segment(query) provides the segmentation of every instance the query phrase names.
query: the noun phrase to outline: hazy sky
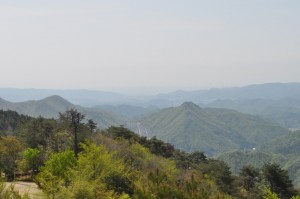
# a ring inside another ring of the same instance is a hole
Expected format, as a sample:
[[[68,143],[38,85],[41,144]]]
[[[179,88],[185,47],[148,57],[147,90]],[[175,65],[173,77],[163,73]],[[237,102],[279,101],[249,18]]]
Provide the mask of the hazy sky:
[[[257,83],[274,82],[300,82],[300,0],[159,0],[50,0],[0,0],[0,64],[1,70],[0,87],[36,88],[85,89],[110,90],[137,90],[138,88],[168,90],[237,86]]]

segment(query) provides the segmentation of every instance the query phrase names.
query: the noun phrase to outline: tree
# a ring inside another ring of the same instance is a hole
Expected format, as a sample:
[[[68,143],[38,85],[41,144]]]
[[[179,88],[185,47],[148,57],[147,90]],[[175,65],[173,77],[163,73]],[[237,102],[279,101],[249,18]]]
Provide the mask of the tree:
[[[94,132],[97,128],[97,123],[95,123],[92,119],[88,119],[88,120],[86,125],[91,132]]]
[[[211,160],[208,160],[199,165],[199,167],[200,171],[204,174],[208,174],[215,182],[219,189],[223,192],[227,193],[232,194],[236,191],[234,186],[233,185],[234,179],[230,170],[230,166],[229,168],[228,165],[222,161],[210,159]]]
[[[37,175],[36,179],[38,186],[44,190],[47,194],[52,196],[53,199],[56,193],[57,194],[63,186],[67,186],[70,181],[70,170],[76,166],[77,162],[77,161],[73,152],[69,150],[67,150],[59,153],[55,153],[50,156],[48,160],[45,161],[45,165],[41,168],[41,172]]]
[[[255,187],[255,183],[259,181],[260,179],[259,180],[260,173],[259,175],[259,170],[255,168],[252,166],[245,166],[241,169],[240,173],[241,181],[242,181],[242,185],[245,190],[249,191]]]
[[[40,146],[42,146],[44,151],[45,151],[48,145],[49,140],[53,135],[56,122],[54,119],[47,119],[40,117],[36,119],[32,119],[20,126],[17,130],[17,136],[21,138],[26,144],[28,147],[32,148],[36,148]]]
[[[60,113],[60,121],[62,121],[66,123],[69,128],[71,132],[74,137],[74,151],[75,157],[78,157],[79,149],[79,147],[78,134],[82,125],[83,125],[82,123],[83,119],[84,121],[85,115],[82,114],[75,109],[70,109],[72,110],[69,110],[64,113]]]
[[[41,151],[38,149],[28,148],[23,152],[25,167],[27,170],[31,170],[32,176],[37,173],[38,169],[41,165],[42,164],[41,157]]]
[[[0,165],[7,177],[9,181],[10,181],[14,180],[15,174],[15,172],[17,168],[17,160],[21,160],[21,153],[23,150],[23,144],[19,139],[14,136],[8,136],[4,137],[0,137]]]
[[[282,198],[287,199],[293,197],[291,196],[296,195],[296,192],[293,186],[292,182],[289,178],[288,173],[286,170],[281,169],[280,165],[276,164],[265,164],[262,169],[264,177],[268,184],[270,188],[271,192],[277,193],[280,198]]]

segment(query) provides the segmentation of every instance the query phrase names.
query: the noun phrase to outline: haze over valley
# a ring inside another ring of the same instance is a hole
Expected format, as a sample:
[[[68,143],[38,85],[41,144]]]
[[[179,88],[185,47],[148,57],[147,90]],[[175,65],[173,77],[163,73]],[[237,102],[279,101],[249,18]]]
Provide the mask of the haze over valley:
[[[234,0],[144,1],[133,0],[99,1],[16,0],[0,2],[0,166],[0,198],[41,199],[109,198],[114,199],[154,199],[161,198],[192,199],[197,198],[242,199],[300,199],[300,78],[300,1],[295,0],[249,1]]]

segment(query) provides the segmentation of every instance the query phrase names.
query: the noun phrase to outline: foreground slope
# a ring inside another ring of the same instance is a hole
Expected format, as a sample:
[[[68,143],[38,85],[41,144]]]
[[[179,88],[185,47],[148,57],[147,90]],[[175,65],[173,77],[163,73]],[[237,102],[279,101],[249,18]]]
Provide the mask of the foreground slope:
[[[214,153],[231,149],[247,148],[251,148],[255,147],[259,144],[264,143],[271,137],[277,137],[288,132],[288,130],[278,125],[253,116],[247,115],[234,111],[224,109],[202,108],[190,102],[187,102],[178,107],[164,109],[148,115],[140,119],[140,123],[149,130],[150,134],[147,136],[156,136],[165,141],[172,143],[178,148],[187,151],[192,151],[199,150],[209,154],[214,154]]]

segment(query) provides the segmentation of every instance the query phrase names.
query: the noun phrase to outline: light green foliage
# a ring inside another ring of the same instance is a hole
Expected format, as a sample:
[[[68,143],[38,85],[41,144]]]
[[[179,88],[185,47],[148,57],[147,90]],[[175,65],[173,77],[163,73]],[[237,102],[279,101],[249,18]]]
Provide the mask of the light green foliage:
[[[80,153],[78,159],[78,165],[77,169],[84,178],[94,180],[99,179],[103,179],[113,173],[117,172],[121,172],[121,173],[125,171],[125,167],[122,163],[122,161],[114,158],[112,154],[107,151],[104,147],[105,146],[97,146],[94,144],[82,144],[83,152]]]
[[[49,159],[45,162],[45,166],[41,167],[41,172],[37,175],[36,180],[38,184],[48,195],[52,195],[54,198],[54,196],[60,189],[63,185],[67,185],[69,183],[70,177],[70,169],[76,166],[77,162],[73,152],[69,150],[66,151],[52,154]]]
[[[265,195],[264,193],[263,199],[280,199],[277,194],[271,191],[270,189],[266,188],[265,191]]]
[[[79,154],[77,166],[70,170],[70,183],[62,189],[60,191],[57,195],[66,196],[68,193],[70,198],[117,198],[121,197],[126,198],[123,192],[130,193],[132,188],[131,183],[128,179],[126,170],[122,160],[115,158],[113,153],[109,153],[104,146],[97,146],[94,144],[90,143],[88,144],[82,144],[83,151]],[[123,184],[124,180],[129,183]]]
[[[41,151],[39,149],[27,148],[23,153],[24,160],[25,165],[25,169],[27,170],[31,170],[33,174],[36,171],[40,165],[41,164],[40,160],[41,156]]]
[[[64,179],[67,179],[68,177],[68,173],[67,173],[69,169],[75,167],[77,163],[76,159],[73,152],[69,150],[65,150],[67,151],[52,154],[49,159],[45,162],[45,166],[43,168],[42,166],[42,171],[46,170],[50,172],[54,175],[56,176],[60,176]]]

